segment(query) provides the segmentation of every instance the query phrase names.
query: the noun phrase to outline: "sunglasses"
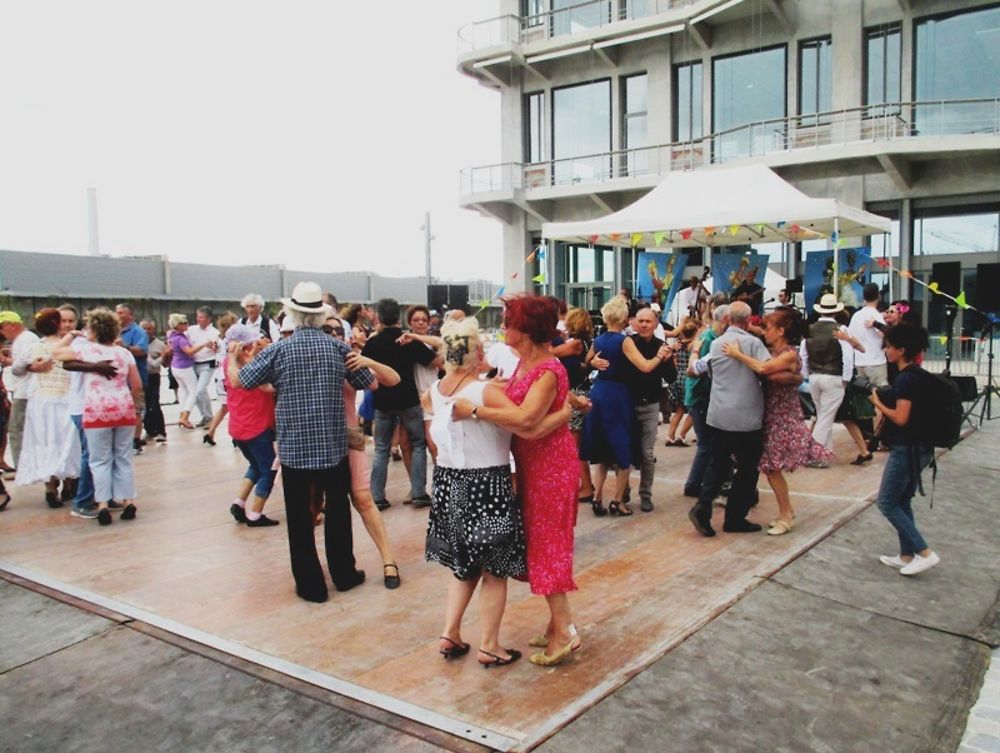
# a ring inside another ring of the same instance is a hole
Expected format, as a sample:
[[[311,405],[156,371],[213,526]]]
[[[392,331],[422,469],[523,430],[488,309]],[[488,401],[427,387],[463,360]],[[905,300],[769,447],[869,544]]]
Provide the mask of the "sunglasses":
[[[339,326],[323,325],[321,329],[325,333],[329,335],[336,335],[342,337],[344,336],[345,332],[344,328]]]

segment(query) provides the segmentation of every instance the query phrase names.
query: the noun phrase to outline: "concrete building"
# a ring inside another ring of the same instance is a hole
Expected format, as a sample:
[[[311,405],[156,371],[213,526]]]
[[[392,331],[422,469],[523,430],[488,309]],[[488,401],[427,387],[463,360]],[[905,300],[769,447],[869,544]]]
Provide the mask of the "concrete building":
[[[852,239],[880,256],[888,242],[896,265],[927,281],[933,262],[960,261],[968,300],[977,300],[976,265],[1000,261],[1000,5],[991,0],[500,0],[504,15],[459,30],[459,71],[498,91],[502,101],[502,162],[461,171],[461,204],[503,223],[504,265],[509,290],[544,271],[551,292],[593,310],[620,288],[634,285],[633,250],[556,244],[543,262],[525,263],[545,221],[591,219],[624,207],[655,186],[666,172],[753,161],[766,164],[809,196],[833,197],[893,219],[892,238]],[[759,249],[770,254],[773,268],[790,277],[801,273],[804,252],[829,246],[822,240]],[[926,305],[924,287],[894,280],[895,295],[916,301],[932,331],[943,329],[943,307]]]

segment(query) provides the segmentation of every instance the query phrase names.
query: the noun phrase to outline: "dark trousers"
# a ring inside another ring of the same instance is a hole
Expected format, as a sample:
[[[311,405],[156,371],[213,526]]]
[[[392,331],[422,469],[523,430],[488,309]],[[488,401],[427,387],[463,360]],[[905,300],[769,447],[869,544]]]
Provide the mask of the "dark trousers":
[[[353,553],[352,521],[348,498],[350,475],[347,456],[337,466],[318,470],[295,469],[282,464],[282,476],[291,564],[297,595],[313,601],[325,601],[328,590],[316,550],[313,518],[309,502],[314,489],[322,491],[327,499],[324,517],[324,536],[328,568],[334,585],[349,587],[355,580],[355,559]]]
[[[711,433],[712,455],[702,486],[702,491],[695,507],[696,514],[705,522],[710,521],[712,504],[727,477],[732,457],[735,457],[735,470],[726,508],[725,519],[726,523],[737,523],[745,519],[754,501],[759,474],[758,466],[762,453],[762,430],[747,432],[734,432],[722,430],[706,425],[707,431]]]
[[[145,413],[143,417],[143,425],[147,434],[151,437],[160,436],[165,436],[165,422],[160,403],[160,388],[161,378],[160,374],[148,374],[145,390]]]

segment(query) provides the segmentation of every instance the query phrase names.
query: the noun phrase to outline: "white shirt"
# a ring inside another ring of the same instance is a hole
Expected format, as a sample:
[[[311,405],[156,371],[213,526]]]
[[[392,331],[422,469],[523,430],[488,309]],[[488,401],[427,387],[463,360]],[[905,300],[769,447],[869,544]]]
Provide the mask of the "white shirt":
[[[279,328],[276,322],[273,318],[268,318],[269,327],[266,335],[272,342],[277,342],[280,338],[280,333]],[[260,333],[260,329],[263,317],[259,316],[255,321],[251,321],[249,317],[245,317],[246,321],[243,323],[249,328],[257,332],[259,339]],[[190,331],[189,336],[190,339]]]
[[[698,297],[698,287],[694,288],[686,287],[677,294],[678,304],[678,325],[681,319],[690,315],[690,308],[696,304]]]
[[[5,382],[13,399],[27,399],[32,374],[26,370],[31,361],[31,351],[33,346],[41,340],[33,331],[25,329],[15,338],[11,346],[11,357],[13,362],[10,375]]]
[[[486,355],[486,361],[492,367],[497,369],[499,377],[507,379],[511,378],[514,374],[519,363],[519,357],[515,351],[505,343],[498,342],[491,346]]]
[[[471,418],[455,422],[451,417],[453,402],[459,398],[466,398],[478,407],[484,404],[483,396],[487,383],[474,379],[454,396],[441,395],[439,382],[435,382],[429,390],[433,411],[430,433],[438,448],[436,463],[443,468],[462,469],[485,468],[506,465],[509,459],[511,435],[500,427],[485,421],[477,421]]]
[[[873,326],[867,326],[866,322],[876,321],[884,324],[884,319],[882,315],[875,307],[866,305],[856,311],[852,317],[849,328],[849,333],[863,345],[865,352],[855,352],[854,357],[855,366],[862,367],[876,366],[886,364],[886,359],[883,349],[883,334]]]
[[[203,328],[197,324],[188,328],[186,334],[192,346],[197,346],[204,342],[217,342],[219,339],[219,332],[213,325]],[[200,350],[194,355],[193,359],[195,363],[215,362],[219,352],[209,347],[205,347]]]

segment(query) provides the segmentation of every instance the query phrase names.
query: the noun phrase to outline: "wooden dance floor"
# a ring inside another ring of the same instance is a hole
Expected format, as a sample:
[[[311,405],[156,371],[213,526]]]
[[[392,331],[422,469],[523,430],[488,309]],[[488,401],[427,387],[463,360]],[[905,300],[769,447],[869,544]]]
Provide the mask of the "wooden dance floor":
[[[634,517],[597,518],[581,505],[576,532],[576,574],[579,590],[570,598],[584,648],[570,665],[545,670],[523,660],[508,668],[482,671],[473,654],[447,663],[437,653],[449,571],[422,560],[427,511],[401,504],[408,491],[402,463],[392,463],[388,496],[394,505],[383,514],[401,571],[402,587],[392,592],[383,588],[380,559],[356,513],[354,523],[355,554],[369,582],[318,606],[295,598],[290,575],[280,482],[267,511],[283,525],[254,530],[235,524],[227,512],[245,465],[222,428],[217,448],[201,444],[201,433],[172,428],[167,446],[150,446],[136,462],[140,495],[138,520],[103,527],[45,507],[42,487],[13,488],[14,502],[0,516],[0,569],[383,709],[495,749],[529,750],[628,680],[865,507],[877,489],[884,455],[860,470],[846,463],[855,456],[846,434],[837,426],[838,463],[827,470],[802,469],[788,477],[799,522],[791,535],[724,535],[719,507],[714,520],[720,535],[708,540],[694,532],[686,516],[691,502],[680,494],[694,450],[659,446],[653,514],[639,513],[633,474]],[[532,597],[526,585],[512,581],[502,635],[504,644],[528,652],[527,640],[544,629],[547,614],[542,598]],[[777,513],[772,494],[761,478],[761,502],[750,518],[765,525]],[[474,600],[465,624],[463,638],[477,645],[478,623]]]

